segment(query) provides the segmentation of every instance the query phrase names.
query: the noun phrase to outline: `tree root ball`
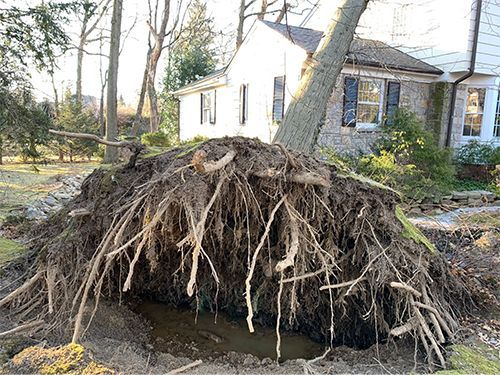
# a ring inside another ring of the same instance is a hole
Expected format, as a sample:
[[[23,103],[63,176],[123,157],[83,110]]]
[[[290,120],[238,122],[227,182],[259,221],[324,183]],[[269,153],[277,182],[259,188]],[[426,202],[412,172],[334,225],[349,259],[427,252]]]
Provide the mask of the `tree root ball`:
[[[80,340],[89,322],[84,313],[86,306],[99,303],[99,298],[120,299],[145,297],[176,305],[188,305],[213,311],[222,310],[247,318],[249,330],[253,331],[255,322],[277,325],[278,339],[280,330],[298,330],[329,345],[344,344],[362,348],[386,340],[413,335],[431,362],[444,367],[443,345],[452,339],[465,290],[451,274],[445,259],[418,236],[408,236],[408,223],[396,211],[399,200],[397,193],[358,176],[344,174],[314,158],[254,140],[236,137],[213,140],[170,150],[160,155],[138,161],[135,167],[100,168],[85,180],[81,194],[37,231],[29,260],[31,266],[24,285],[0,302],[23,316],[46,320],[46,329],[71,328],[75,343]],[[85,210],[86,216],[67,216],[74,210]]]

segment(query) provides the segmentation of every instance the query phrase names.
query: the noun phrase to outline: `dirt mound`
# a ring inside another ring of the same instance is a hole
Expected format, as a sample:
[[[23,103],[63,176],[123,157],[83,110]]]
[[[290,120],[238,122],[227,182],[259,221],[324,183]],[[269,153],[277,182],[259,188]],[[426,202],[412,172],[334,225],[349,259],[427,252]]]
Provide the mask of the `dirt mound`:
[[[288,151],[281,147],[243,138],[224,138],[173,150],[138,162],[135,167],[120,167],[97,170],[84,181],[81,194],[37,231],[29,262],[31,266],[25,283],[0,302],[22,316],[44,319],[48,330],[73,329],[73,341],[79,341],[90,322],[83,318],[90,299],[96,305],[101,297],[117,300],[147,297],[159,301],[246,316],[249,329],[253,331],[253,321],[276,325],[278,357],[280,341],[279,329],[299,330],[329,345],[344,344],[362,348],[395,336],[414,336],[426,351],[430,362],[437,358],[443,366],[442,345],[451,338],[456,327],[456,307],[464,292],[449,271],[446,261],[398,209],[398,197],[396,193],[357,176],[347,176],[315,159]]]

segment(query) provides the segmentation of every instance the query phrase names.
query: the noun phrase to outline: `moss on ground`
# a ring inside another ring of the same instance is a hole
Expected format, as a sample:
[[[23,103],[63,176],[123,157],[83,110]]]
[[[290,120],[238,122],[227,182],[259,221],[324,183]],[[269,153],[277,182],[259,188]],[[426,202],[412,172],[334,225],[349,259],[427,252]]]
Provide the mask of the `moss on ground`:
[[[490,348],[483,344],[477,344],[472,347],[461,345],[455,345],[451,347],[452,354],[449,359],[450,366],[449,370],[440,371],[435,374],[441,375],[451,375],[474,374],[495,375],[500,373],[500,361],[498,352]]]
[[[337,173],[337,176],[343,178],[350,178],[368,185],[379,189],[391,191],[395,193],[399,196],[402,196],[402,194],[386,185],[385,185],[367,177],[353,172],[350,172],[346,173]]]
[[[400,206],[396,206],[395,213],[396,216],[403,226],[403,230],[401,234],[404,238],[410,239],[417,243],[423,244],[428,248],[431,253],[436,253],[436,248],[418,228],[410,222],[404,213]]]
[[[84,346],[72,343],[67,345],[53,348],[43,348],[36,346],[31,346],[14,356],[12,360],[4,370],[13,370],[17,372],[34,372],[46,375],[75,373],[82,374],[113,374],[114,371],[90,360],[88,355],[86,355]]]
[[[20,244],[14,241],[4,238],[0,236],[0,267],[4,266],[7,263],[13,259],[18,256],[23,252],[25,248]]]

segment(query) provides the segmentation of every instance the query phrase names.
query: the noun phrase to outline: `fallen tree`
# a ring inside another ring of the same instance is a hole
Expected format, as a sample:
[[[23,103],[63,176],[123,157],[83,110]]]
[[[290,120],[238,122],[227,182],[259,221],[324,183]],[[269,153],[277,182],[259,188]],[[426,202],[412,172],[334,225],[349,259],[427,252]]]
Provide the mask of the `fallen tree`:
[[[133,166],[97,170],[84,181],[81,195],[36,230],[37,241],[33,242],[29,260],[30,268],[22,285],[0,301],[0,306],[7,306],[23,320],[43,321],[45,330],[58,331],[72,330],[73,342],[78,342],[91,322],[86,312],[91,304],[95,310],[101,297],[119,300],[136,297],[214,310],[221,309],[236,315],[246,316],[249,330],[255,331],[254,322],[276,324],[278,336],[277,350],[279,355],[279,329],[299,330],[330,345],[341,343],[363,348],[390,338],[412,335],[425,351],[429,361],[444,367],[443,345],[454,336],[459,305],[465,293],[461,285],[451,274],[445,259],[404,217],[397,206],[399,199],[397,193],[357,176],[343,175],[334,167],[278,146],[242,138],[224,138],[172,150],[157,156],[140,160]],[[82,210],[86,215],[68,215]]]

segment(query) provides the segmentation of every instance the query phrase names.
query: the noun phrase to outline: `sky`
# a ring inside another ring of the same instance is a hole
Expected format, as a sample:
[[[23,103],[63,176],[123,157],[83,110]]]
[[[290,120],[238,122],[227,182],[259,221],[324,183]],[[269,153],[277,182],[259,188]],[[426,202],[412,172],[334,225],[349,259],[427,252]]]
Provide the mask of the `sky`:
[[[131,30],[126,38],[120,58],[118,78],[118,95],[123,97],[125,103],[133,106],[136,104],[141,84],[146,58],[148,29],[146,24],[147,14],[147,0],[123,0],[122,38],[136,21],[135,25]],[[207,0],[208,12],[214,18],[215,26],[226,35],[234,33],[236,29],[239,0]],[[74,92],[76,75],[76,50],[71,50],[58,60],[59,69],[55,75],[55,80],[60,98],[68,88]],[[101,84],[99,69],[100,57],[85,55],[83,69],[83,94],[99,97]],[[50,78],[46,73],[32,71],[32,80],[36,97],[41,100],[46,99],[53,100],[53,91]],[[321,9],[317,11],[306,26],[313,28],[321,28],[326,25],[329,16],[335,7],[336,0],[321,0]],[[157,71],[158,81],[157,86],[160,87],[167,54],[163,54]],[[289,23],[295,25],[300,24],[306,15],[301,16],[290,16]],[[76,21],[75,24],[69,26],[69,31],[72,36],[76,37],[79,25]],[[99,52],[99,43],[95,43],[87,49],[94,53]],[[103,53],[108,54],[108,46],[104,46]],[[107,62],[103,57],[102,63],[105,70]],[[26,2],[34,4],[40,2],[35,0]],[[247,22],[248,27],[253,22]]]

